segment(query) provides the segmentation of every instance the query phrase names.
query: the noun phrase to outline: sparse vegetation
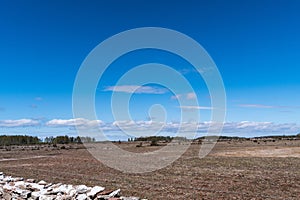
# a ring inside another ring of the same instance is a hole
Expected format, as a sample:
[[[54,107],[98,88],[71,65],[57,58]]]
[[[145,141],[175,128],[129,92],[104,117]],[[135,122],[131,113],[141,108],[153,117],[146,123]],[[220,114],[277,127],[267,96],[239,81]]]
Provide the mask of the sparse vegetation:
[[[150,144],[150,146],[159,146],[157,140],[152,140]]]
[[[135,146],[137,147],[142,147],[143,143],[141,141],[140,143]]]
[[[121,172],[106,166],[102,163],[97,161],[86,149],[77,147],[84,146],[76,143],[64,144],[57,144],[57,148],[52,148],[52,144],[39,145],[39,150],[28,150],[22,151],[21,147],[7,146],[13,149],[9,151],[0,149],[0,170],[10,175],[43,180],[47,182],[58,182],[72,184],[96,185],[100,183],[108,189],[122,188],[122,196],[139,196],[149,199],[170,199],[174,200],[187,199],[298,199],[300,187],[299,182],[300,172],[299,174],[300,156],[299,151],[300,140],[277,140],[275,144],[271,142],[257,144],[252,141],[234,142],[230,144],[226,141],[217,143],[214,149],[207,157],[199,159],[199,153],[200,145],[193,145],[175,162],[165,168],[149,173],[135,175]],[[155,146],[146,148],[152,142],[123,142],[119,145],[117,140],[115,144],[126,150],[138,153],[147,152],[161,148]],[[140,143],[144,143],[142,148],[136,148]],[[61,149],[64,145],[68,150]]]

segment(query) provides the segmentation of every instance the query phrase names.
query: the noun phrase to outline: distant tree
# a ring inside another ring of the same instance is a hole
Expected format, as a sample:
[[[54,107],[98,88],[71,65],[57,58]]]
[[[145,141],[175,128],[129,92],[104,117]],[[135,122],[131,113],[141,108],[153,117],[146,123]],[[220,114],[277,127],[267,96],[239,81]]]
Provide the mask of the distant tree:
[[[77,136],[74,141],[74,142],[79,144],[82,143],[81,138],[78,136]]]
[[[54,137],[52,136],[50,137],[49,138],[49,142],[52,143],[53,143]]]
[[[54,138],[53,143],[58,144],[68,144],[70,141],[68,136],[56,136],[58,137]]]
[[[44,140],[45,143],[50,143],[49,137],[46,137]]]

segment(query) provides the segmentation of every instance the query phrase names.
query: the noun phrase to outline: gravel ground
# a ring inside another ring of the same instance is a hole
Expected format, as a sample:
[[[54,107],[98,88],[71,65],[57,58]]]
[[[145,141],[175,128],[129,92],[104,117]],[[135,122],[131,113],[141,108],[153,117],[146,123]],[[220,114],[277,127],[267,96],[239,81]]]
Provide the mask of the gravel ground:
[[[300,141],[277,141],[257,144],[250,141],[242,142],[219,142],[210,155],[202,159],[198,159],[199,145],[192,145],[182,157],[167,167],[154,172],[141,174],[129,174],[120,172],[106,166],[92,157],[86,149],[79,145],[65,145],[66,149],[54,148],[50,146],[44,146],[31,148],[16,147],[8,151],[4,149],[0,150],[0,170],[9,175],[42,180],[49,182],[60,182],[70,184],[101,185],[109,189],[121,188],[123,196],[138,196],[142,198],[153,199],[299,199],[300,193],[300,157]],[[123,143],[118,145],[123,149],[135,152],[152,151],[161,147],[136,147],[137,143]]]

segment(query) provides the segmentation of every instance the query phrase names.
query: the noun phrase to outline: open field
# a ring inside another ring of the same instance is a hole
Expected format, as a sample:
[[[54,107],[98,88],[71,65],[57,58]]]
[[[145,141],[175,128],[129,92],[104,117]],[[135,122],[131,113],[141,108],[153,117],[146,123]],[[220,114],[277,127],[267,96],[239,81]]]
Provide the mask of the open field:
[[[283,141],[255,143],[250,141],[219,142],[207,158],[199,159],[198,154],[200,145],[192,145],[184,155],[170,166],[151,173],[139,174],[126,174],[107,167],[92,157],[87,150],[78,145],[65,145],[66,149],[54,148],[46,146],[31,149],[13,148],[9,151],[0,149],[0,170],[9,175],[27,178],[42,179],[48,182],[60,182],[74,184],[100,185],[110,189],[121,188],[123,196],[137,196],[149,199],[299,199],[300,193],[300,140],[293,141]],[[124,149],[136,152],[152,151],[160,147],[147,146],[136,148],[137,142],[117,144]]]

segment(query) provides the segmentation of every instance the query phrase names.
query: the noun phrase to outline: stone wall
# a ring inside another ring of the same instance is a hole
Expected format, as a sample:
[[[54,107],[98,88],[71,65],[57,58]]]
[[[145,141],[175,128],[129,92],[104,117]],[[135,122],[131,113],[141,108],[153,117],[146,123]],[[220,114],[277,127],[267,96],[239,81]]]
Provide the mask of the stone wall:
[[[3,172],[0,172],[0,200],[19,200],[23,199],[36,200],[92,200],[96,199],[103,200],[138,200],[141,198],[135,197],[126,197],[120,196],[120,189],[113,191],[104,190],[106,188],[99,186],[89,187],[85,185],[74,185],[58,183],[48,183],[42,180],[38,181],[31,179],[24,180],[23,178],[14,178],[10,176],[6,176]]]

